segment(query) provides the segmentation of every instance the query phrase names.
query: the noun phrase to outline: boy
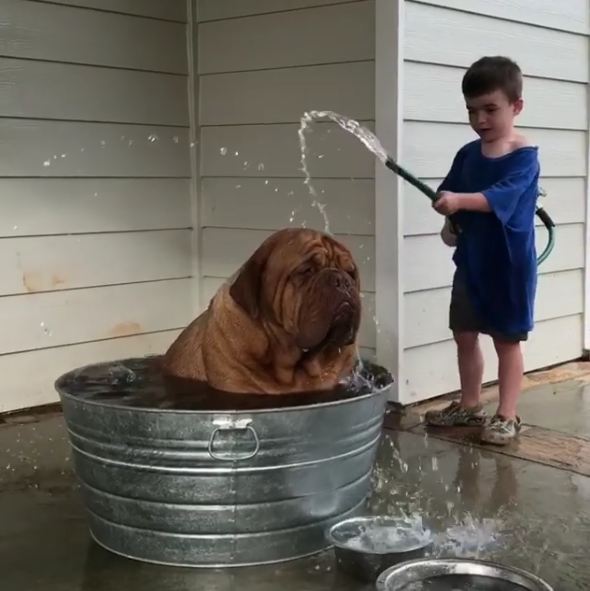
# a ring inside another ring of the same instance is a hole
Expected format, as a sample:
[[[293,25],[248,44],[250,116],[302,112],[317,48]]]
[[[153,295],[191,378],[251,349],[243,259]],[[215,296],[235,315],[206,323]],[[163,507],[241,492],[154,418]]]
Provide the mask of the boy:
[[[534,223],[539,173],[538,149],[514,130],[515,118],[523,108],[521,71],[517,64],[505,57],[484,57],[474,63],[463,76],[462,87],[471,126],[480,138],[462,147],[455,157],[449,173],[439,188],[439,199],[433,204],[437,212],[448,217],[441,233],[445,243],[457,246],[453,258],[456,266],[450,306],[450,327],[457,345],[461,392],[460,400],[441,410],[426,413],[426,423],[438,426],[483,426],[481,437],[483,442],[505,445],[515,438],[520,429],[520,419],[515,412],[523,375],[523,361],[520,342],[525,341],[533,326],[533,310],[537,279]],[[480,333],[491,335],[499,361],[499,407],[489,423],[480,402],[484,363],[478,339]],[[452,230],[458,228],[457,236]]]

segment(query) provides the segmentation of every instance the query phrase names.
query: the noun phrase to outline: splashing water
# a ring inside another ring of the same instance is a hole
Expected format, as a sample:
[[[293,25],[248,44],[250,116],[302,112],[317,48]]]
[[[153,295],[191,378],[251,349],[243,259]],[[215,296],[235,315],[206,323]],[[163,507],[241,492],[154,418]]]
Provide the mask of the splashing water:
[[[319,111],[313,110],[304,114],[302,121],[305,119],[307,123],[322,118],[326,118],[336,123],[343,129],[357,138],[371,152],[384,164],[388,158],[388,154],[375,134],[355,120],[332,111]]]
[[[502,534],[503,524],[500,520],[488,518],[478,519],[467,513],[464,519],[452,525],[444,532],[439,533],[434,536],[436,549],[433,553],[437,556],[452,555],[458,557],[472,557],[479,558],[482,552],[492,546],[497,544]]]
[[[361,552],[381,554],[405,551],[429,544],[433,539],[431,531],[425,528],[419,515],[413,515],[407,518],[394,520],[389,523],[371,523],[361,526],[356,534],[348,538],[343,542],[348,549],[356,550]]]
[[[388,155],[378,138],[371,131],[359,124],[358,121],[332,111],[324,111],[312,110],[303,114],[300,120],[300,127],[298,131],[301,154],[301,169],[305,176],[304,184],[308,187],[309,194],[312,198],[312,207],[317,208],[323,218],[325,226],[325,232],[330,233],[329,220],[326,211],[326,204],[319,202],[317,192],[311,182],[311,177],[307,165],[307,146],[305,134],[310,130],[310,124],[319,119],[328,119],[336,123],[344,130],[351,134],[363,143],[363,145],[379,159],[383,164],[387,163]],[[322,153],[318,158],[324,158]]]
[[[48,336],[52,336],[52,332],[50,328],[47,327],[44,321],[43,320],[40,324],[40,327],[45,335]]]

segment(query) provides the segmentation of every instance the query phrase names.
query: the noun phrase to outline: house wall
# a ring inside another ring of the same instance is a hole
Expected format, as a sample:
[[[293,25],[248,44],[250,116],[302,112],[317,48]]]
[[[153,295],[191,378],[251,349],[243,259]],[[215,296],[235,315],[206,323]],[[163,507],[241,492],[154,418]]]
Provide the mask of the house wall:
[[[460,81],[466,67],[480,55],[505,54],[517,60],[525,75],[525,109],[519,120],[523,133],[540,146],[542,185],[549,195],[541,202],[558,225],[556,247],[550,258],[540,267],[536,328],[525,348],[527,370],[579,357],[582,352],[584,275],[588,108],[589,1],[579,0],[557,3],[548,0],[536,1],[533,10],[529,1],[475,0],[405,1],[403,115],[402,159],[406,166],[435,186],[446,173],[456,149],[474,137],[466,122],[466,114],[460,91]],[[402,364],[405,389],[400,394],[401,402],[410,402],[458,389],[454,346],[447,325],[452,272],[451,251],[441,244],[438,234],[442,220],[431,211],[429,202],[412,188],[404,186],[404,255],[403,284],[404,348]],[[485,341],[486,379],[493,379],[497,372],[490,341]],[[540,227],[537,238],[539,251],[546,245],[546,231]]]
[[[53,381],[63,372],[82,364],[161,351],[171,340],[176,330],[187,323],[191,310],[191,215],[187,85],[186,6],[184,0],[81,0],[42,2],[0,0],[2,35],[0,41],[0,309],[0,412],[56,401]]]
[[[198,67],[200,147],[200,247],[201,307],[205,307],[215,291],[273,230],[292,225],[324,229],[324,220],[311,203],[300,168],[298,131],[300,117],[308,109],[330,109],[374,125],[374,5],[373,1],[285,0],[198,0]],[[375,346],[374,187],[374,160],[360,143],[332,124],[320,122],[308,136],[309,168],[321,202],[325,202],[331,231],[350,246],[360,266],[364,303],[364,320],[359,339],[365,354],[372,355]]]

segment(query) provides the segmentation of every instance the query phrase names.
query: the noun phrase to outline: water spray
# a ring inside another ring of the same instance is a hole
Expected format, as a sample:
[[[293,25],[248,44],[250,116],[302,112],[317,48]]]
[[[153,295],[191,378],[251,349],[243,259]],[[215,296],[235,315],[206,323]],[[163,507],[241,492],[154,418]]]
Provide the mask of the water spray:
[[[367,147],[384,165],[420,191],[434,203],[438,198],[437,192],[397,163],[386,152],[378,138],[369,130],[362,126],[355,120],[332,111],[321,111],[313,110],[305,113],[301,120],[301,126],[299,131],[302,159],[302,169],[306,176],[306,184],[314,200],[312,205],[320,210],[326,222],[326,229],[329,228],[324,204],[317,203],[317,195],[311,184],[311,180],[306,164],[305,154],[306,150],[305,133],[312,120],[326,118],[336,123],[343,129],[353,135]],[[555,243],[555,224],[547,212],[538,205],[535,212],[548,231],[548,241],[546,247],[537,259],[537,266],[545,261],[553,250]],[[460,230],[451,218],[452,229],[457,234]]]

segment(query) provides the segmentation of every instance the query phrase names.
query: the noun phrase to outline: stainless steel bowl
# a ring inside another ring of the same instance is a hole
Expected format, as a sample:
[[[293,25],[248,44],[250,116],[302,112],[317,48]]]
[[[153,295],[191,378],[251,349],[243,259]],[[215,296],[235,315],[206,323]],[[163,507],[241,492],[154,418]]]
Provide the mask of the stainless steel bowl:
[[[430,582],[435,584],[434,589],[443,591],[466,588],[473,588],[469,585],[479,584],[476,588],[489,589],[495,591],[553,591],[552,587],[538,577],[523,570],[491,562],[471,559],[441,558],[443,559],[425,559],[408,561],[389,568],[380,574],[377,580],[376,585],[378,591],[411,591],[425,588],[421,584]]]
[[[379,574],[389,567],[402,562],[422,557],[432,544],[430,531],[412,526],[405,521],[387,516],[366,516],[351,518],[337,523],[329,531],[327,535],[329,543],[334,546],[337,566],[340,570],[361,580],[373,582]],[[389,532],[398,534],[387,538]]]

